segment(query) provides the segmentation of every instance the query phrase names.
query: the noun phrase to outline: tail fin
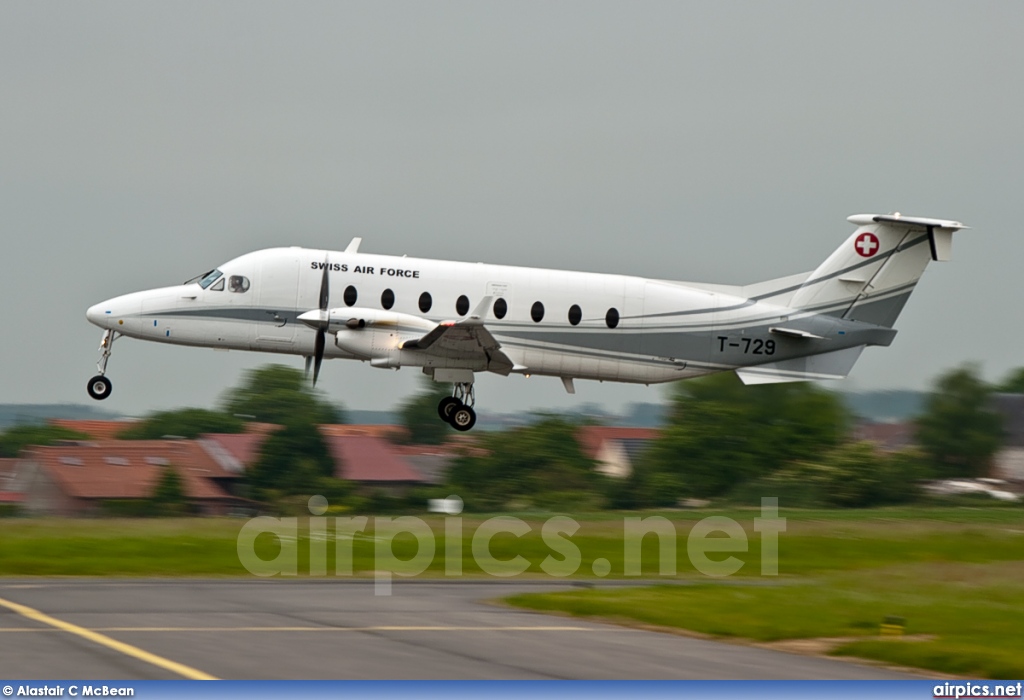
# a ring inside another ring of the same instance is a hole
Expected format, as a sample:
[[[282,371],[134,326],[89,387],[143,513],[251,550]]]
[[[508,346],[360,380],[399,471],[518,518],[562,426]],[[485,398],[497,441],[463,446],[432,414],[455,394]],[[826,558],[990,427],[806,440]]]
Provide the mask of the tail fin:
[[[892,327],[929,261],[945,261],[950,259],[952,234],[967,227],[955,221],[896,215],[858,215],[849,217],[848,221],[858,225],[857,230],[803,282],[790,301],[789,306],[886,327]]]

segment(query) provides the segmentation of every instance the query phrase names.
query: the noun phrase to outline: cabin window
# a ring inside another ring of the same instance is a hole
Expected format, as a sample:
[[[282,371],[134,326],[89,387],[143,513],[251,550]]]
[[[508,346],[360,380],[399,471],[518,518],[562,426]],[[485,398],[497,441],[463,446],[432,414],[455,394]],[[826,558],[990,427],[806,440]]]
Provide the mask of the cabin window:
[[[502,319],[506,316],[508,309],[508,304],[504,298],[498,298],[493,305],[493,311],[496,318]]]
[[[465,316],[469,312],[470,302],[466,295],[462,295],[457,298],[456,304],[456,308],[457,314],[461,316]]]
[[[224,291],[225,287],[225,280],[222,278],[208,288],[211,290],[214,291]]]
[[[570,308],[568,312],[568,319],[571,325],[576,326],[581,322],[582,318],[582,311],[579,305],[574,304]]]
[[[616,328],[620,320],[619,313],[616,308],[612,307],[607,311],[606,316],[606,323],[608,327],[613,329]]]
[[[422,313],[426,313],[429,312],[432,306],[432,298],[429,292],[424,292],[419,296],[418,306]]]
[[[344,291],[343,298],[345,304],[350,307],[355,305],[358,297],[357,289],[353,286],[349,284]]]
[[[247,277],[239,275],[232,275],[229,279],[228,286],[230,291],[234,293],[244,293],[248,291],[250,287],[250,283]]]
[[[531,316],[532,320],[536,323],[540,323],[543,319],[544,315],[544,305],[539,301],[535,301],[531,308]]]
[[[381,295],[381,306],[386,310],[390,310],[393,306],[395,302],[395,295],[392,289],[385,289]]]

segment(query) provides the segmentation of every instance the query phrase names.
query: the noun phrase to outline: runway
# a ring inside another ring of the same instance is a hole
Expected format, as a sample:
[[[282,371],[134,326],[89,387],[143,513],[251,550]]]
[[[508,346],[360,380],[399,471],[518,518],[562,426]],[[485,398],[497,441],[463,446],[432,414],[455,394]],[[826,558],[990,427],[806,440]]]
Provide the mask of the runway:
[[[372,581],[186,580],[11,580],[0,583],[0,679],[162,679],[187,678],[256,679],[890,679],[914,677],[874,666],[603,624],[506,608],[484,602],[527,590],[569,589],[571,583],[404,581],[394,583],[391,596],[376,596]]]

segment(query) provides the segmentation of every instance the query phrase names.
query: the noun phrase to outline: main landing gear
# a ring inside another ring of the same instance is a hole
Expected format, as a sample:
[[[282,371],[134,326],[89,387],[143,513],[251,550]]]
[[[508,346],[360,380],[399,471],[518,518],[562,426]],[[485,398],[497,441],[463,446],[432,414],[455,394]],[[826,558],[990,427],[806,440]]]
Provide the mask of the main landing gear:
[[[450,424],[454,429],[464,432],[470,430],[476,423],[476,414],[473,406],[475,402],[475,395],[472,383],[456,383],[454,387],[453,396],[446,397],[439,402],[438,409],[439,417],[444,421]]]
[[[102,336],[100,348],[100,359],[97,365],[98,374],[90,379],[87,385],[87,390],[90,396],[96,400],[104,400],[111,394],[112,388],[112,383],[105,375],[107,363],[111,354],[112,345],[118,334],[111,330],[106,330]]]

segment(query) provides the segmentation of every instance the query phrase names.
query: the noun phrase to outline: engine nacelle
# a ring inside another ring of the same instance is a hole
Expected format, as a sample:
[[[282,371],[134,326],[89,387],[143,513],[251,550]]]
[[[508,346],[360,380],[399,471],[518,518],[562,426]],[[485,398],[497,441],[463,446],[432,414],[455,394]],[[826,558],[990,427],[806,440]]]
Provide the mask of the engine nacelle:
[[[328,331],[335,334],[335,344],[341,350],[366,359],[380,359],[394,357],[400,352],[400,346],[403,341],[419,338],[434,328],[437,324],[422,317],[396,312],[356,307],[342,307],[329,310]]]

